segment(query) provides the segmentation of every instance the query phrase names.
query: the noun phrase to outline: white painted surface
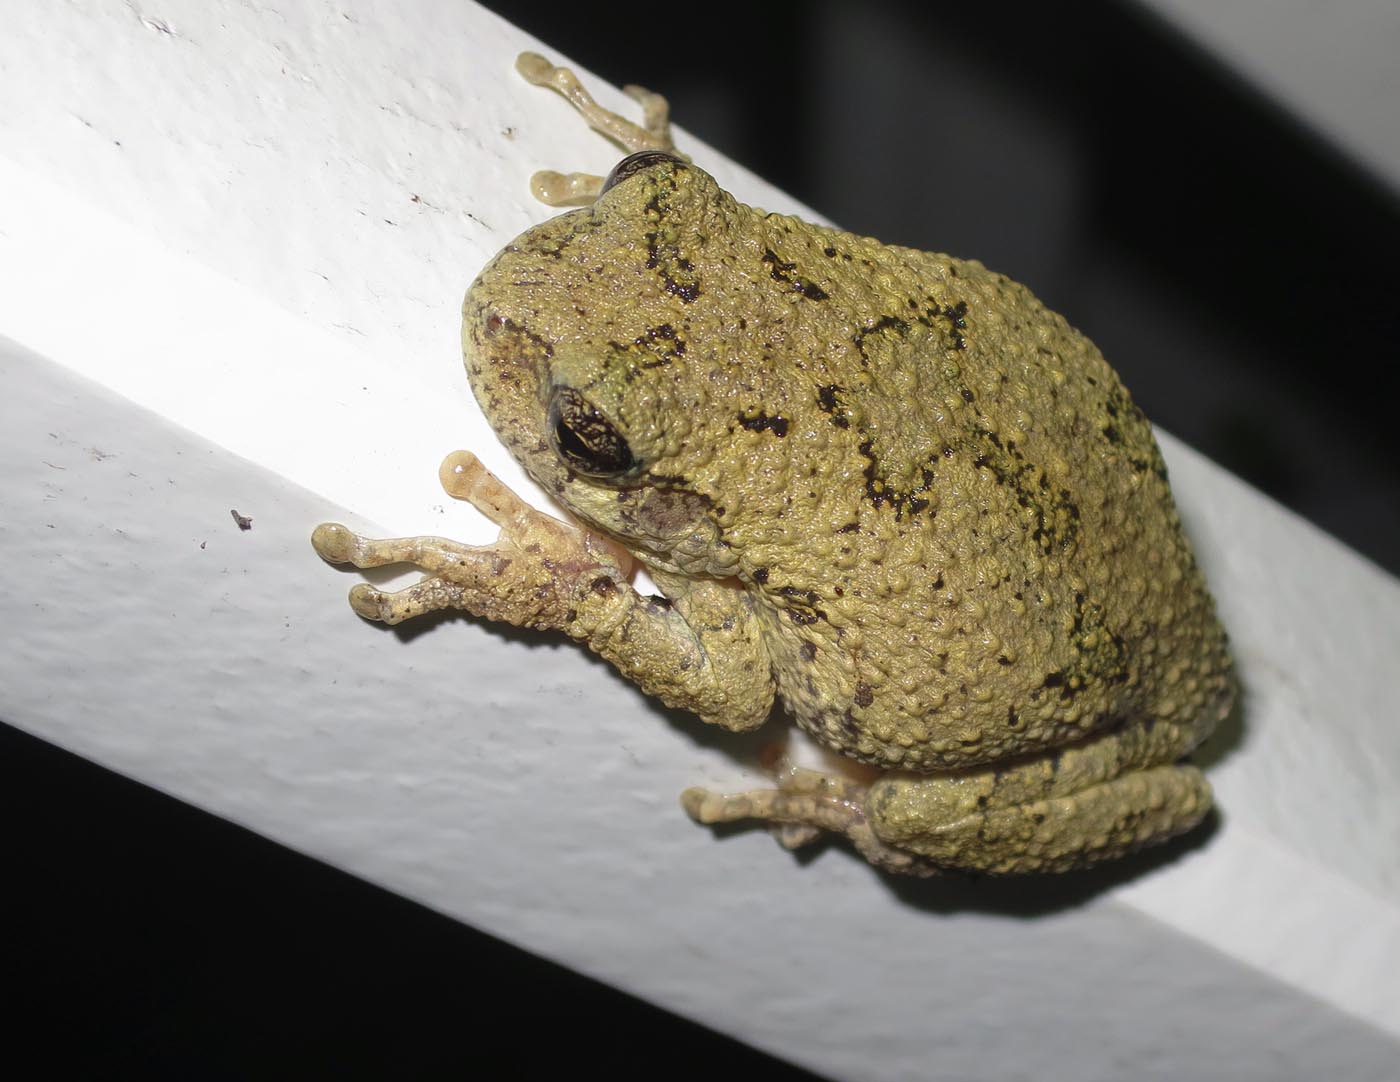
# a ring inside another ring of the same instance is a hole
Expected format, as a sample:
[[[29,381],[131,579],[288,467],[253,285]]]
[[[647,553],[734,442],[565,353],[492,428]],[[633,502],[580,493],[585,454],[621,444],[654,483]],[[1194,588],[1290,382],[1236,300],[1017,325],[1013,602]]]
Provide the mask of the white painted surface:
[[[540,165],[606,169],[615,155],[556,99],[510,74],[522,37],[481,10],[428,3],[140,8],[117,2],[10,9],[0,53],[0,437],[0,542],[13,577],[0,596],[0,718],[484,929],[836,1078],[1388,1078],[1400,1052],[1400,729],[1394,725],[1400,588],[1394,580],[1169,440],[1165,444],[1179,499],[1236,645],[1248,697],[1243,733],[1225,741],[1211,772],[1224,813],[1220,829],[1200,844],[1088,877],[1047,883],[890,883],[839,850],[799,864],[756,831],[717,839],[684,819],[674,797],[688,783],[740,784],[755,746],[661,711],[601,664],[565,643],[453,621],[401,636],[360,624],[343,604],[350,578],[319,564],[305,540],[315,522],[337,517],[373,531],[490,535],[469,509],[445,506],[434,476],[442,452],[469,444],[516,484],[519,477],[480,420],[457,361],[456,310],[462,289],[489,254],[547,210],[531,203],[524,181]],[[688,141],[740,197],[781,210],[792,203]],[[253,517],[253,531],[239,533],[228,509]]]
[[[1400,191],[1400,63],[1400,5],[1393,0],[1140,0],[1312,130],[1314,134],[1363,166],[1393,191]]]

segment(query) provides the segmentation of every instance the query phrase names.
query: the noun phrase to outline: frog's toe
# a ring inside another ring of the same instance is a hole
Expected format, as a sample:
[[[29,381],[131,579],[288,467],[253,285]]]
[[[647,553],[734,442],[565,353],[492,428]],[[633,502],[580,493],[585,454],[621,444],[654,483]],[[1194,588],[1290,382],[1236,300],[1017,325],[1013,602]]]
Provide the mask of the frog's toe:
[[[846,836],[863,858],[882,870],[907,875],[926,876],[938,873],[939,867],[915,854],[883,842],[869,828],[855,783],[803,770],[800,776],[802,788],[779,788],[722,795],[703,788],[689,788],[680,796],[683,807],[694,820],[707,825],[748,820],[761,820],[784,848],[794,849],[818,840],[824,832]]]
[[[531,193],[537,200],[550,206],[586,206],[594,202],[602,189],[605,178],[599,175],[580,172],[563,173],[553,170],[540,170],[532,174],[529,185]]]
[[[680,803],[687,814],[699,824],[710,825],[727,820],[722,813],[723,797],[701,787],[691,787],[683,791],[680,796]]]
[[[698,787],[686,789],[681,795],[681,803],[688,815],[698,823],[710,825],[753,818],[763,818],[747,794],[726,796]],[[779,821],[768,821],[768,830],[781,847],[792,851],[817,842],[824,832],[821,828],[811,824]],[[768,791],[761,791],[757,796],[765,799]]]
[[[518,73],[530,83],[536,85],[544,85],[550,81],[556,70],[555,66],[540,54],[529,51],[523,51],[516,57],[515,67]]]
[[[350,591],[349,599],[351,606],[357,614],[366,619],[391,625],[395,625],[419,616],[438,612],[471,608],[471,592],[460,585],[435,576],[428,576],[410,586],[394,592],[383,592],[368,584],[359,584]]]
[[[549,519],[543,513],[535,509],[498,478],[471,451],[459,450],[447,454],[439,468],[439,480],[445,492],[455,499],[468,502],[491,521],[504,529],[517,528],[524,524]]]
[[[340,564],[351,562],[356,537],[350,530],[341,524],[331,522],[319,525],[314,531],[311,539],[313,547],[321,558],[331,563]]]
[[[816,826],[790,823],[769,824],[769,833],[782,848],[793,851],[809,846],[820,840],[824,832]]]
[[[365,583],[359,583],[349,591],[349,603],[356,614],[367,620],[382,621],[384,617],[384,602],[386,595],[376,588]]]

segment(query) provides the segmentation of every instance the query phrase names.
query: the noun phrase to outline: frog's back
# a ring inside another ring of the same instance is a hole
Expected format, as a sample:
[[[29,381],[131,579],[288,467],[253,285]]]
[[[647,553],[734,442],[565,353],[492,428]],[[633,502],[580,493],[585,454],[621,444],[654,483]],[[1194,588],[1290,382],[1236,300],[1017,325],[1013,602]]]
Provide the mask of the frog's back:
[[[832,461],[847,462],[844,480],[787,513],[805,516],[809,547],[800,559],[774,551],[769,593],[788,618],[791,655],[778,658],[780,686],[796,716],[825,740],[860,758],[918,769],[990,761],[1043,746],[1059,746],[1116,725],[1169,719],[1204,736],[1228,706],[1230,682],[1225,640],[1173,503],[1163,462],[1149,424],[1095,346],[1016,282],[972,263],[823,230],[775,245],[778,266],[853,314],[834,336],[818,319],[802,328],[803,305],[789,334],[805,338],[786,398],[811,386],[817,409],[809,411],[813,474]],[[762,537],[749,548],[758,563],[766,559]],[[831,273],[807,271],[818,252]]]

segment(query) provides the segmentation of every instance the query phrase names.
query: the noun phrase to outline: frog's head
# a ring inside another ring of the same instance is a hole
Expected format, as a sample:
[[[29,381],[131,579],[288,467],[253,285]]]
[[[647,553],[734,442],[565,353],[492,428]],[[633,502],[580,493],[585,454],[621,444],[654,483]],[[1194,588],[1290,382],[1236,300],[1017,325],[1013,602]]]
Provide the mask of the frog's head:
[[[722,544],[711,493],[728,487],[715,482],[713,449],[725,446],[720,426],[734,427],[730,400],[739,373],[725,371],[720,343],[744,332],[728,325],[736,311],[733,282],[722,266],[733,263],[731,217],[743,209],[702,170],[661,151],[624,158],[592,206],[558,216],[522,234],[490,263],[467,292],[464,304],[463,349],[474,392],[501,439],[534,478],[579,516],[664,567],[721,575],[732,571],[732,557]]]

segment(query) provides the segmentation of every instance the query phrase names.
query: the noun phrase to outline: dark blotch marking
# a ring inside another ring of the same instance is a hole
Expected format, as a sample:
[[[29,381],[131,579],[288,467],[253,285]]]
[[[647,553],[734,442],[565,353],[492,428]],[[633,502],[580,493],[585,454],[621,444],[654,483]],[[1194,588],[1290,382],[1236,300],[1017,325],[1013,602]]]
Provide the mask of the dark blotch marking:
[[[770,267],[770,274],[774,280],[788,285],[791,290],[813,301],[825,301],[829,295],[819,286],[808,278],[792,274],[796,269],[796,263],[781,261],[771,249],[766,249],[762,257],[762,262]]]
[[[693,262],[681,254],[679,247],[675,243],[661,244],[659,228],[645,234],[647,249],[646,268],[660,271],[665,291],[687,304],[693,303],[702,293],[698,278],[681,279],[676,273],[689,274],[694,268]],[[652,193],[644,209],[650,219],[659,223],[667,217],[669,199],[676,187],[674,177],[658,176]]]
[[[988,470],[999,485],[1009,488],[1017,505],[1031,512],[1035,522],[1030,532],[1031,538],[1043,554],[1049,555],[1056,550],[1066,551],[1077,542],[1080,511],[1067,488],[1054,489],[1041,469],[1026,459],[1013,441],[1004,441],[993,431],[978,426],[972,432],[973,446],[965,448],[976,452],[973,461],[976,468]]]
[[[818,409],[829,415],[832,424],[839,428],[845,429],[849,427],[850,422],[844,411],[840,398],[844,388],[837,384],[831,384],[818,387],[817,398]]]
[[[649,328],[634,340],[634,345],[643,348],[653,355],[654,359],[642,363],[642,368],[655,368],[683,357],[686,351],[686,342],[677,333],[672,324],[665,323]]]
[[[781,438],[787,434],[789,427],[788,420],[778,415],[771,416],[761,409],[756,412],[748,412],[739,415],[738,420],[741,426],[747,430],[754,432],[770,431],[776,436]]]
[[[1062,698],[1068,698],[1085,687],[1098,682],[1118,684],[1129,679],[1128,650],[1120,634],[1108,626],[1104,606],[1087,598],[1082,591],[1075,591],[1075,615],[1070,634],[1070,642],[1074,649],[1074,662],[1066,671]]]
[[[825,613],[817,606],[821,598],[815,591],[794,586],[784,586],[775,591],[782,599],[785,610],[792,621],[801,626],[807,626],[825,619]]]
[[[677,282],[667,275],[665,285],[666,291],[678,297],[685,304],[693,303],[701,294],[698,282],[684,283]]]
[[[924,494],[933,486],[936,476],[931,464],[920,467],[919,480],[906,490],[897,488],[891,484],[881,471],[873,439],[865,439],[857,449],[859,454],[867,460],[863,472],[867,499],[877,508],[888,505],[894,510],[897,522],[907,514],[915,516],[926,510],[931,502]]]
[[[931,328],[940,323],[946,327],[952,348],[956,350],[963,350],[967,348],[966,337],[963,333],[967,326],[966,316],[968,309],[967,301],[959,301],[954,304],[941,304],[937,299],[930,296],[925,298],[928,305],[920,316],[915,317],[920,324]],[[909,303],[911,308],[918,308],[912,299]]]
[[[496,313],[492,313],[485,321],[483,328],[484,337],[494,337],[506,330],[518,334],[533,344],[547,357],[553,357],[553,346],[539,335],[518,324],[511,320]]]
[[[855,688],[853,700],[856,705],[862,707],[868,707],[874,702],[874,697],[873,690],[869,684],[862,682],[858,682]]]
[[[1129,454],[1127,464],[1136,473],[1150,472],[1164,482],[1167,480],[1167,469],[1150,431],[1150,423],[1122,385],[1117,384],[1110,387],[1103,402],[1104,419],[1099,425],[1099,430],[1107,442],[1119,448],[1143,448],[1146,452],[1147,458]],[[1086,377],[1091,384],[1095,383],[1092,377]]]
[[[852,339],[853,344],[861,357],[862,364],[869,366],[869,358],[865,345],[867,339],[876,335],[882,335],[888,331],[893,331],[898,337],[904,337],[908,331],[908,322],[899,316],[891,315],[882,315],[874,321],[871,325],[856,332]]]

